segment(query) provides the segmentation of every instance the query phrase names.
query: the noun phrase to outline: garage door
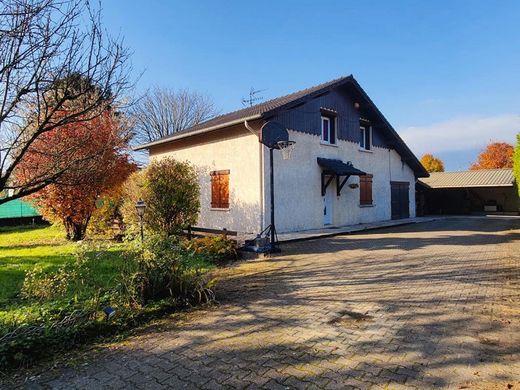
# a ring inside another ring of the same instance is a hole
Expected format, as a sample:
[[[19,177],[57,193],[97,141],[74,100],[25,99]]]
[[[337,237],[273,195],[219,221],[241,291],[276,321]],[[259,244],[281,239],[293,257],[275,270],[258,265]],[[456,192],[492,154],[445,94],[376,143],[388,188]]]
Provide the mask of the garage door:
[[[409,218],[409,182],[391,182],[391,209],[392,219],[398,219]]]

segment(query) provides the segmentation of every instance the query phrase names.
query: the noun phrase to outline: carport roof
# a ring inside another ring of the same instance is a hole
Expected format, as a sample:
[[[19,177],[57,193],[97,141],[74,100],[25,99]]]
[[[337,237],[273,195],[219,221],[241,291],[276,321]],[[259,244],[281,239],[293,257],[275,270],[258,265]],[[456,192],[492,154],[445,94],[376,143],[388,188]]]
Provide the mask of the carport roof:
[[[452,172],[438,172],[430,173],[430,177],[426,178],[421,178],[419,181],[427,186],[431,188],[460,188],[483,187],[512,187],[514,182],[513,169],[487,169],[485,170],[475,170]]]

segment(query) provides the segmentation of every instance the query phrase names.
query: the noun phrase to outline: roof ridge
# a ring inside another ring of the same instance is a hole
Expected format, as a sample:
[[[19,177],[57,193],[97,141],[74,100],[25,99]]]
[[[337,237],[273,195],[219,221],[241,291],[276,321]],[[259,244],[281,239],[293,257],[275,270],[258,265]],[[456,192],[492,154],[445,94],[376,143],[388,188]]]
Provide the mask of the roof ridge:
[[[265,101],[246,107],[224,113],[211,118],[203,122],[198,123],[196,126],[201,126],[205,123],[221,117],[247,110],[257,108],[263,105],[267,105],[272,102],[277,100],[286,98],[293,95],[301,94],[313,89],[318,89],[334,83],[347,78],[352,77],[352,73],[351,75],[339,77],[310,87],[305,88],[283,95],[277,96]]]

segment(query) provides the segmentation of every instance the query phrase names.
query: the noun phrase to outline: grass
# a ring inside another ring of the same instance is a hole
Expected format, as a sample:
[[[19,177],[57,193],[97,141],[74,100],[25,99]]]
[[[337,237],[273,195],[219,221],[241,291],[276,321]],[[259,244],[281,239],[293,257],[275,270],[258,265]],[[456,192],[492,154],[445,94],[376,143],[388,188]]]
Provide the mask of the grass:
[[[0,228],[0,305],[7,303],[16,297],[21,288],[26,272],[38,264],[46,269],[54,269],[63,264],[72,260],[76,244],[67,241],[60,229],[50,226],[24,227],[10,227]]]
[[[56,351],[102,337],[110,337],[172,310],[177,310],[187,305],[181,296],[172,298],[158,295],[140,305],[135,305],[132,288],[133,269],[139,249],[131,243],[116,243],[106,240],[88,240],[84,243],[75,243],[66,240],[60,227],[44,226],[0,228],[0,340],[7,340],[0,343],[0,374],[3,367],[15,367],[29,364],[40,357],[51,355]],[[178,252],[170,247],[168,242],[158,239],[159,248],[167,247],[166,256],[176,256],[181,253],[189,263],[187,269],[180,275],[179,287],[189,282],[194,293],[204,291],[198,289],[199,276],[215,267],[213,258],[209,254],[203,255],[193,252]],[[29,297],[22,297],[20,293],[27,273],[36,268],[51,271],[35,278],[28,277]],[[171,269],[167,267],[163,269],[159,260],[159,269],[152,268],[147,277],[160,283],[164,275],[170,275]],[[118,314],[109,322],[105,321],[101,308],[107,305],[114,307]],[[175,257],[162,257],[165,261],[177,261]],[[74,264],[58,272],[52,273],[67,264]],[[56,288],[61,294],[46,294]],[[88,317],[73,317],[78,313],[85,313]],[[72,322],[59,323],[66,318],[72,318]],[[146,261],[146,257],[139,257],[140,261]],[[64,290],[59,290],[60,286],[64,286]]]
[[[65,240],[63,231],[59,227],[51,226],[25,226],[23,227],[6,227],[0,228],[0,308],[16,303],[26,272],[38,265],[45,269],[53,270],[66,263],[74,261],[74,254],[80,244]],[[110,284],[114,276],[124,248],[124,244],[112,244],[103,251],[104,259],[97,265],[96,274],[100,283],[105,285]]]

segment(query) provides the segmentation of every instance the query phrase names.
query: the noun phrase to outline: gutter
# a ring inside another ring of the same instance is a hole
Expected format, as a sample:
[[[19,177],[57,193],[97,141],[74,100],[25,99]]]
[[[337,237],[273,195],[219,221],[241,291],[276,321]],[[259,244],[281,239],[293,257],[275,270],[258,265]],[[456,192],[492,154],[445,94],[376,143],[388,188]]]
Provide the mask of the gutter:
[[[264,174],[265,176],[264,167],[264,148],[263,150],[264,145],[259,141],[259,175],[260,197],[260,220],[259,231],[262,232],[266,223],[264,220],[265,215],[264,208],[265,191],[264,182]],[[244,126],[255,136],[259,137],[260,131],[258,132],[254,129],[248,124],[247,120],[244,120]]]
[[[184,133],[175,134],[168,138],[155,141],[138,146],[132,149],[135,151],[137,151],[145,149],[149,149],[150,147],[166,143],[200,134],[203,134],[215,130],[238,124],[242,124],[245,121],[258,119],[262,117],[262,114],[256,114],[251,116],[235,120],[221,124],[208,127],[193,131],[188,131]]]

